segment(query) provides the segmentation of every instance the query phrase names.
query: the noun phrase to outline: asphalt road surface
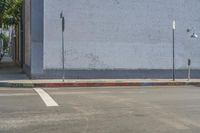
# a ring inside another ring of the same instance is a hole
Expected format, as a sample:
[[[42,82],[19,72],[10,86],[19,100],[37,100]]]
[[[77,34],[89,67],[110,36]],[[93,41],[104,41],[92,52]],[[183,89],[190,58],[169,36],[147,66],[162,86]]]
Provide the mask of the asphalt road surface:
[[[0,133],[200,133],[200,87],[188,86],[186,87],[107,87],[75,88],[5,88],[0,88]]]

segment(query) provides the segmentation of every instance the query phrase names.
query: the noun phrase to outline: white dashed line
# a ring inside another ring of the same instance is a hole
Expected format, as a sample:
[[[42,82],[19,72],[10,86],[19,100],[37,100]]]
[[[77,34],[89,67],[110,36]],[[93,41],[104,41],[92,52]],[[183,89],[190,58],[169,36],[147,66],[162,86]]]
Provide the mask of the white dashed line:
[[[49,94],[44,91],[43,89],[39,88],[34,88],[34,89],[40,96],[46,105],[46,106],[51,107],[55,106],[59,106],[53,99],[50,95],[49,97]]]

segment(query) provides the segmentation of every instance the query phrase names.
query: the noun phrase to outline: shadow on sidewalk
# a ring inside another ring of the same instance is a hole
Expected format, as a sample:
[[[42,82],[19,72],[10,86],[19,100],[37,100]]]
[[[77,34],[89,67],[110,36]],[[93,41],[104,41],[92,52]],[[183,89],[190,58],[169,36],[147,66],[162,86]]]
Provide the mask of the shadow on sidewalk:
[[[17,65],[15,63],[11,62],[0,62],[0,81],[11,80],[21,80],[28,79],[28,78],[25,73],[23,73],[22,69]]]

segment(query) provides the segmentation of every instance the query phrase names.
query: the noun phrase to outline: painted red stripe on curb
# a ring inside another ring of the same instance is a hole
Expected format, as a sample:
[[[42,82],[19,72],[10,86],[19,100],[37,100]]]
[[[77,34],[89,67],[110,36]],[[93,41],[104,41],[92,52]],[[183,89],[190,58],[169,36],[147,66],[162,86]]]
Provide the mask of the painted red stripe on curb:
[[[151,82],[144,82],[146,83],[142,82],[141,83],[135,82],[128,82],[120,83],[122,82],[118,83],[111,82],[101,83],[84,83],[78,82],[80,83],[38,83],[34,84],[34,87],[96,87],[113,86],[174,86],[189,85],[187,82],[159,82],[155,83]]]
[[[165,82],[133,82],[129,81],[131,82],[71,82],[61,83],[63,82],[57,83],[12,83],[2,82],[0,83],[0,87],[12,87],[23,88],[44,87],[98,87],[115,86],[183,86],[187,85],[200,86],[200,82],[183,82],[179,81],[171,82],[173,81]]]

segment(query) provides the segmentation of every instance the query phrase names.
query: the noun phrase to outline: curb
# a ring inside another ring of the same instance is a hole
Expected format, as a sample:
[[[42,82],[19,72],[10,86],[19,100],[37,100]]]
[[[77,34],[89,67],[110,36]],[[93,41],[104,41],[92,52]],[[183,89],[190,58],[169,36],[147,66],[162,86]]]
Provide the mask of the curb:
[[[181,85],[185,85],[185,83],[161,83],[145,82],[122,82],[124,83],[118,82],[105,82],[97,83],[99,82],[86,83],[81,82],[77,83],[51,83],[43,84],[45,83],[38,84],[34,84],[34,87],[104,87],[125,86],[163,86],[176,85],[174,86]]]
[[[5,87],[18,88],[32,88],[35,86],[33,84],[29,83],[13,83],[5,82],[1,82],[0,85],[0,87]]]
[[[200,82],[77,82],[59,83],[15,83],[1,82],[0,85],[0,87],[23,88],[43,87],[103,87],[126,86],[184,86],[189,85],[200,86]]]

